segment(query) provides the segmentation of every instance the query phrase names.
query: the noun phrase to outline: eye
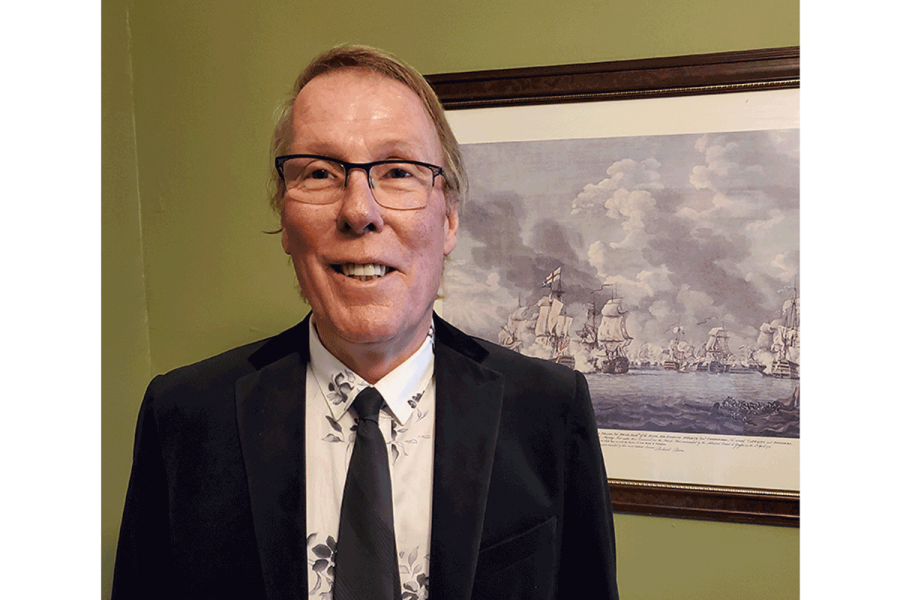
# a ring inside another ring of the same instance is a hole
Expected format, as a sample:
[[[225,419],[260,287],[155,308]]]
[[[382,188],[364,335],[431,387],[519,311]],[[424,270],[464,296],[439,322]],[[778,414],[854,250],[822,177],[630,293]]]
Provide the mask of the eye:
[[[414,176],[410,169],[411,165],[401,164],[403,165],[394,164],[388,169],[384,175],[384,178],[389,179],[400,179],[412,177]]]
[[[338,164],[323,160],[313,160],[304,165],[301,172],[301,180],[325,180],[332,179],[341,180],[343,177],[343,170]]]
[[[418,185],[427,185],[430,181],[430,171],[427,169],[413,163],[401,162],[388,162],[377,164],[372,170],[373,179],[380,182],[385,185],[397,185],[401,186]]]
[[[333,190],[343,186],[345,177],[343,169],[341,165],[325,159],[306,159],[298,165],[296,186],[308,192],[316,192]]]

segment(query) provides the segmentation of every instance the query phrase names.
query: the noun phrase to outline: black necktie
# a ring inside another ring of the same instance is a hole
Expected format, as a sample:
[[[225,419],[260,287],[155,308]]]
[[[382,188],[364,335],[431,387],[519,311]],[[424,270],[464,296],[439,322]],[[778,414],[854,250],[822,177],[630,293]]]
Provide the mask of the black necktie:
[[[333,600],[399,600],[401,592],[394,531],[391,486],[386,445],[378,425],[378,414],[383,402],[381,394],[373,387],[367,387],[359,393],[352,406],[358,417],[356,440],[350,461],[342,500],[337,547],[335,555],[335,577],[333,591]]]

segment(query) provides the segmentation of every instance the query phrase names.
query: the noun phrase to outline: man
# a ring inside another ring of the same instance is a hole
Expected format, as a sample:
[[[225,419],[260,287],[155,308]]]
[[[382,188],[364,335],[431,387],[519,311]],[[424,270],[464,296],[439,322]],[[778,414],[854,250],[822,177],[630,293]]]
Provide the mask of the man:
[[[302,293],[312,308],[310,317],[286,332],[156,378],[149,387],[140,414],[114,580],[114,598],[375,598],[383,582],[386,598],[617,598],[613,523],[606,478],[584,376],[563,367],[516,354],[456,330],[432,313],[444,261],[456,244],[465,176],[459,149],[436,97],[420,74],[383,52],[365,47],[343,47],[321,55],[301,75],[273,139],[275,193],[272,202],[281,219],[283,248],[291,258]],[[357,470],[357,447],[377,449],[381,457]],[[362,401],[375,387],[375,416],[365,416]],[[383,463],[384,478],[358,485],[356,477],[376,477]]]

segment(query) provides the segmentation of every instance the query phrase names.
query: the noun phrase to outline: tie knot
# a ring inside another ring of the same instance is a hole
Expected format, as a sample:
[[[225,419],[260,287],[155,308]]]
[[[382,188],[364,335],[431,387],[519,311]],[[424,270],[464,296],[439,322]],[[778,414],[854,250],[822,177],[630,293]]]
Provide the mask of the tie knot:
[[[357,396],[352,405],[359,419],[367,420],[378,421],[378,414],[383,403],[383,398],[376,388],[370,386],[362,390]]]

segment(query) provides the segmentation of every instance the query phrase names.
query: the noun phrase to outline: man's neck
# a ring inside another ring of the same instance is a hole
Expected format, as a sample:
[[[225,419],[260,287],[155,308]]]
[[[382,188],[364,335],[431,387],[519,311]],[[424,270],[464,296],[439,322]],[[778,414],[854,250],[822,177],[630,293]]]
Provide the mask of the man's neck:
[[[316,334],[324,347],[340,361],[369,383],[374,384],[404,362],[417,351],[425,340],[431,327],[431,321],[426,321],[414,331],[414,335],[408,336],[404,339],[383,341],[368,343],[356,343],[338,338],[324,337],[316,326],[314,317],[311,324],[315,327]]]

